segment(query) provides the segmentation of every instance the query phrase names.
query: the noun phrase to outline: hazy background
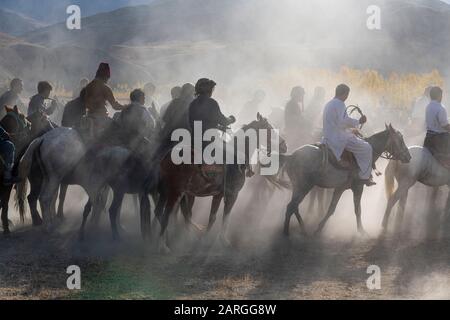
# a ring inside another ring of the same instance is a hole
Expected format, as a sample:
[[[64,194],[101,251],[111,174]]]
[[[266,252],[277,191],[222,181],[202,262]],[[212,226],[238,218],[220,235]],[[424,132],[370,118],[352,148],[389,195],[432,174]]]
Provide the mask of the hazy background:
[[[230,85],[238,80],[250,82],[254,79],[266,78],[281,70],[290,70],[294,68],[317,67],[335,70],[344,65],[362,69],[375,69],[386,75],[392,72],[428,72],[435,68],[448,77],[450,31],[450,6],[438,0],[415,1],[397,0],[305,0],[301,1],[285,0],[280,1],[258,0],[183,0],[127,1],[123,0],[103,1],[47,1],[3,0],[0,9],[0,80],[17,76],[24,77],[26,87],[41,79],[47,79],[70,87],[82,77],[92,77],[99,61],[109,61],[113,68],[112,83],[137,83],[151,80],[163,85],[194,80],[203,75],[214,77],[223,84]],[[65,10],[69,2],[80,5],[83,18],[81,30],[67,30],[65,24]],[[371,31],[366,28],[366,8],[373,3],[381,7],[382,30]]]

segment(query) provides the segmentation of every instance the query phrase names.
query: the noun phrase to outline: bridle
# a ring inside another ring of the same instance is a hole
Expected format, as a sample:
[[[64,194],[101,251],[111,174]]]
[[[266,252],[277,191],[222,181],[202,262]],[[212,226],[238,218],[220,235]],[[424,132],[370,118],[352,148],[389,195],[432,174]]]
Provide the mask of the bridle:
[[[382,158],[388,160],[400,160],[395,156],[395,152],[396,153],[394,149],[395,145],[394,146],[393,141],[391,135],[389,135],[388,141],[386,145],[385,151],[379,156]],[[404,155],[407,151],[408,152],[407,148],[404,149],[399,151],[400,155]]]

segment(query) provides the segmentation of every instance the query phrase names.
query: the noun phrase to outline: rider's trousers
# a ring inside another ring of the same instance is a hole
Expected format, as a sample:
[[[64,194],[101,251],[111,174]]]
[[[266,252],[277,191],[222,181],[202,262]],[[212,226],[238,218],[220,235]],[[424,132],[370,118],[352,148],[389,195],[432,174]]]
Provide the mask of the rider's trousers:
[[[344,149],[354,154],[355,157],[360,170],[359,173],[359,177],[365,180],[370,178],[372,169],[372,164],[373,158],[371,145],[367,142],[355,136],[351,136]]]

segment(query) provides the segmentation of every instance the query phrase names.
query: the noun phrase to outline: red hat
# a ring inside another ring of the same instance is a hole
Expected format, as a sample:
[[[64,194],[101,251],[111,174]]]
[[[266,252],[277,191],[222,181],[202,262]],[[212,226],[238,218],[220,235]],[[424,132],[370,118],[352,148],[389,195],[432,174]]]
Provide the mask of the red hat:
[[[96,75],[96,77],[101,78],[110,78],[111,76],[110,68],[108,63],[101,62],[99,66]]]

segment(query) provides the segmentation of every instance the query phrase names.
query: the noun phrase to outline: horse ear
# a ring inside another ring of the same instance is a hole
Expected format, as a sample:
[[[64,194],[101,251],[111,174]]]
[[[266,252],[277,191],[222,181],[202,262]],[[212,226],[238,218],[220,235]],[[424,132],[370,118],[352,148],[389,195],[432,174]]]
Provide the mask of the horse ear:
[[[257,119],[258,121],[262,119],[262,117],[260,113],[258,111],[257,115]]]
[[[385,122],[385,127],[387,131],[389,128],[387,124]]]
[[[391,122],[389,125],[389,129],[393,131],[395,131],[394,127],[393,129]]]
[[[19,113],[17,105],[16,104],[13,108],[14,112],[18,114]]]

